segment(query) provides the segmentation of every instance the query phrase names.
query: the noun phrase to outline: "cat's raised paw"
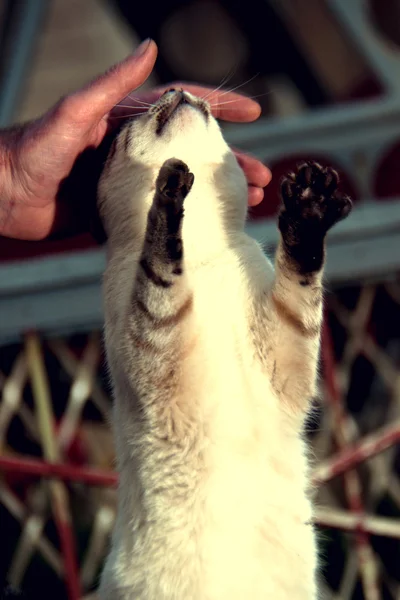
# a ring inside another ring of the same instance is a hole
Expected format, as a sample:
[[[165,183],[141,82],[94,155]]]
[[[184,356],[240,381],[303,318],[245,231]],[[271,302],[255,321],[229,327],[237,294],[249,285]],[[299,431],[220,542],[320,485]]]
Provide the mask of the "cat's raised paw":
[[[315,162],[308,161],[298,166],[297,173],[291,173],[282,181],[281,190],[283,205],[280,217],[280,226],[282,234],[286,224],[301,224],[308,225],[307,229],[310,234],[315,233],[325,234],[334,224],[343,219],[351,212],[352,203],[349,197],[339,192],[337,188],[339,180],[338,173],[330,167],[324,167]]]
[[[182,203],[190,191],[194,181],[194,176],[189,170],[188,166],[182,161],[178,159],[172,158],[164,162],[160,170],[156,183],[156,190],[159,194],[161,201],[168,203],[175,200]]]

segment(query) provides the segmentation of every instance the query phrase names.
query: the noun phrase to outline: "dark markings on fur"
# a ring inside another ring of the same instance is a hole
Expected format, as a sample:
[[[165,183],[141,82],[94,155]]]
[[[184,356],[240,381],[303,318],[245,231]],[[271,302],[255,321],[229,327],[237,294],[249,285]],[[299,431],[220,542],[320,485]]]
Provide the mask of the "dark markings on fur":
[[[203,100],[198,98],[197,101],[197,107],[199,108],[208,123],[209,117],[209,113],[206,102]]]
[[[111,147],[109,151],[108,157],[108,161],[111,161],[113,158],[115,154],[117,147],[117,138],[115,138],[112,143]]]
[[[117,149],[117,138],[116,136],[112,142],[112,143],[108,153],[107,156],[104,166],[104,170],[109,169],[109,168],[114,157]]]
[[[309,337],[314,337],[319,335],[320,329],[318,326],[314,326],[310,327],[305,324],[298,315],[297,315],[283,302],[279,299],[272,293],[272,300],[278,315],[281,319],[294,329],[298,331],[302,336]]]
[[[130,128],[126,128],[125,132],[124,145],[124,149],[125,153],[128,153],[129,149],[130,141]]]
[[[183,215],[183,203],[193,184],[194,177],[185,163],[176,159],[168,159],[162,166],[156,181],[156,190],[152,205],[149,211],[144,245],[140,265],[147,278],[157,286],[170,289],[174,282],[174,276],[180,276],[183,272],[182,262],[183,254],[183,246],[181,236],[181,231]]]
[[[151,312],[146,305],[139,299],[136,300],[136,304],[139,309],[151,323],[153,329],[158,329],[177,325],[191,310],[193,305],[193,297],[191,294],[187,299],[179,308],[175,313],[170,315],[166,317],[161,317]]]
[[[275,386],[275,381],[277,368],[277,364],[276,360],[274,360],[272,374],[271,379],[271,383],[274,388]]]
[[[169,234],[174,237],[168,237],[166,241],[166,257],[168,261],[173,262],[178,262],[182,260],[183,256],[183,246],[181,238],[177,236],[177,232]],[[176,267],[174,274],[178,275],[182,274],[183,270],[181,267]],[[167,228],[170,232],[168,220],[167,216]]]
[[[292,270],[296,271],[301,275],[315,273],[320,271],[325,262],[325,244],[323,239],[319,241],[315,236],[314,238],[308,237],[307,241],[303,241],[297,244],[288,244],[284,241],[283,246]]]
[[[309,161],[299,166],[296,174],[292,173],[282,180],[281,191],[283,205],[279,217],[279,226],[283,241],[283,247],[288,258],[298,272],[302,275],[318,272],[322,268],[325,258],[325,235],[334,224],[343,219],[349,214],[352,206],[351,199],[337,191],[337,187],[339,179],[337,172],[330,168],[325,168],[314,162]],[[300,281],[301,285],[308,285],[308,279],[303,277]]]
[[[154,344],[148,341],[141,338],[135,331],[130,331],[130,335],[132,342],[135,347],[139,348],[147,353],[152,353],[150,354],[156,355],[160,354],[161,350]]]
[[[145,257],[140,260],[140,265],[148,279],[150,279],[154,285],[159,287],[168,288],[173,285],[173,281],[168,281],[157,275],[148,262]]]

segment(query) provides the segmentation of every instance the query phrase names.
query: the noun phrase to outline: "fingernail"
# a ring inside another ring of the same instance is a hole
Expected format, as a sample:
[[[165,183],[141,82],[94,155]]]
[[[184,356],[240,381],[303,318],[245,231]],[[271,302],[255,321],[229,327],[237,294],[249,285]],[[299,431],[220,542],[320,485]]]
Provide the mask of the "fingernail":
[[[152,38],[147,38],[138,46],[134,54],[136,56],[134,57],[139,57],[145,54],[152,40],[150,39]]]

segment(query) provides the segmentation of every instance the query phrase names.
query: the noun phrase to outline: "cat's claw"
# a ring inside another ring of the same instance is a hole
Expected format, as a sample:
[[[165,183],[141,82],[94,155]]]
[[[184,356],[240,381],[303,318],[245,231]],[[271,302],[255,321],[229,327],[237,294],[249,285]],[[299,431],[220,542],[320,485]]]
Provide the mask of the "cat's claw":
[[[323,167],[316,162],[308,161],[298,166],[296,173],[292,173],[283,179],[281,186],[281,192],[283,203],[280,220],[288,220],[295,224],[308,224],[310,230],[324,234],[337,222],[345,218],[350,213],[352,206],[350,198],[337,190],[339,179],[338,173],[330,167]]]

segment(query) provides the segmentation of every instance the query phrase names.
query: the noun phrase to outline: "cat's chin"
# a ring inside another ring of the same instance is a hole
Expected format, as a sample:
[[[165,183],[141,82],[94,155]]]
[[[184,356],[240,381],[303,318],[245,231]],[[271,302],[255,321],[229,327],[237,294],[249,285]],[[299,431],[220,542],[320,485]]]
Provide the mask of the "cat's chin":
[[[174,136],[180,134],[189,135],[195,137],[197,137],[200,127],[203,132],[206,125],[207,127],[207,118],[198,108],[187,105],[180,105],[171,116],[165,125],[161,136],[167,132]]]

